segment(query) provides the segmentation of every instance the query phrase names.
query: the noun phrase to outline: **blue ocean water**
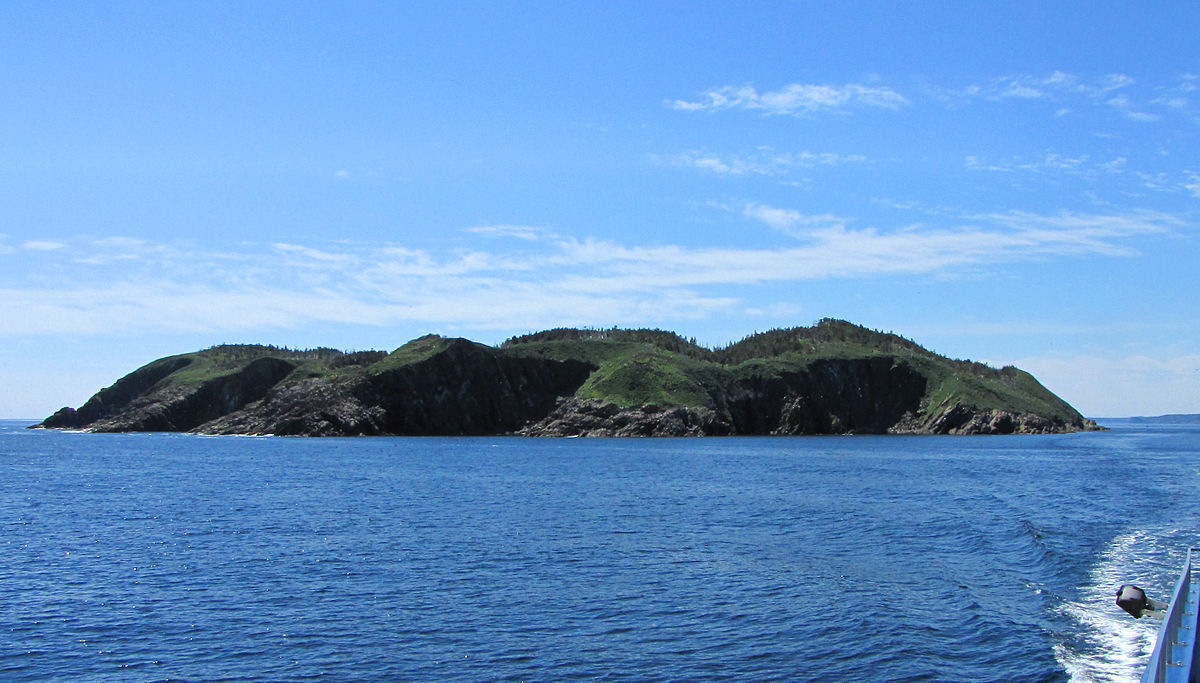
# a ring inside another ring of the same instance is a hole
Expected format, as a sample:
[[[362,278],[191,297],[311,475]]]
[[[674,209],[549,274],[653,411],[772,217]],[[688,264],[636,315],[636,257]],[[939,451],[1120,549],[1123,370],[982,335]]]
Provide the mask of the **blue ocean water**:
[[[1130,580],[1165,598],[1189,546],[1200,543],[1200,427],[1125,426],[1107,432],[1057,436],[630,439],[420,438],[303,439],[80,434],[21,429],[25,423],[1,422],[0,438],[0,680],[464,680],[1115,681],[1136,679],[1153,642],[1154,624],[1129,618],[1112,604],[1117,585]]]

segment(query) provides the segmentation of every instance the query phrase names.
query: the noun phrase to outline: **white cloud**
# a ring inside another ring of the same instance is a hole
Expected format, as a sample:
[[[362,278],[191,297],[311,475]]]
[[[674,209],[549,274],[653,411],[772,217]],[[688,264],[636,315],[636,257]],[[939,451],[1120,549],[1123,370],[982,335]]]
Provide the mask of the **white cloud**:
[[[1010,361],[1035,375],[1048,388],[1061,396],[1086,415],[1106,417],[1179,413],[1194,413],[1200,405],[1200,354],[1142,354],[1134,355],[1035,356]]]
[[[1113,92],[1133,85],[1135,80],[1124,74],[1109,74],[1093,82],[1088,82],[1075,75],[1060,71],[1054,71],[1048,75],[1040,76],[1025,74],[1000,77],[981,84],[973,84],[959,91],[958,95],[970,98],[976,97],[993,100],[1000,100],[1009,98],[1028,99],[1061,99],[1067,97],[1082,97],[1095,100],[1101,99]]]
[[[804,151],[796,153],[790,152],[778,152],[768,147],[763,147],[750,154],[735,154],[722,157],[714,153],[701,150],[693,150],[675,155],[655,155],[651,158],[658,163],[678,167],[692,168],[721,175],[737,176],[746,175],[783,176],[795,170],[866,163],[868,158],[862,155]]]
[[[25,249],[40,251],[50,251],[67,248],[66,244],[54,241],[30,240],[22,243],[20,246]]]
[[[1059,70],[1045,75],[1021,74],[1002,76],[956,88],[924,83],[912,91],[918,95],[953,106],[977,100],[1042,102],[1053,105],[1054,116],[1061,118],[1090,107],[1105,109],[1129,120],[1145,123],[1161,121],[1164,113],[1194,115],[1189,94],[1200,88],[1200,77],[1184,75],[1173,85],[1141,86],[1128,74],[1116,73],[1086,78]],[[692,100],[675,99],[667,101],[668,106],[681,111],[757,110],[765,114],[802,115],[820,112],[846,112],[852,109],[872,108],[896,110],[909,106],[913,101],[893,87],[855,83],[840,85],[792,83],[775,90],[761,92],[751,85],[728,85],[707,90]],[[714,163],[714,158],[697,159]],[[717,167],[718,172],[734,172]]]
[[[842,110],[854,107],[867,107],[889,109],[898,109],[908,105],[909,100],[893,89],[881,86],[867,86],[853,83],[840,86],[792,83],[777,90],[760,93],[751,86],[726,86],[709,90],[703,93],[700,101],[673,100],[669,105],[678,110],[691,111],[737,109],[758,110],[768,114],[781,114],[796,115],[826,110]]]
[[[1046,96],[1046,91],[1032,84],[1038,80],[1028,77],[1005,77],[993,79],[989,82],[981,84],[972,84],[960,91],[957,95],[970,99],[979,98],[996,101],[1008,98],[1031,99],[1038,99]]]
[[[804,214],[795,210],[777,208],[755,203],[746,205],[743,215],[760,221],[777,230],[793,236],[801,236],[814,229],[844,229],[846,220],[831,214]]]
[[[1101,82],[1098,88],[1098,93],[1106,93],[1114,90],[1128,87],[1134,84],[1134,79],[1128,75],[1122,74],[1108,74]]]
[[[998,96],[1002,98],[1007,97],[1013,97],[1025,99],[1038,99],[1046,96],[1045,92],[1039,89],[1026,85],[1015,82],[1010,82]]]
[[[538,227],[524,225],[496,224],[467,228],[465,232],[491,237],[510,237],[530,241],[536,241],[541,239],[554,237],[554,233]]]
[[[1135,121],[1144,122],[1154,122],[1162,120],[1162,115],[1139,111],[1124,111],[1123,114],[1128,118]]]
[[[95,246],[128,249],[133,249],[145,247],[149,244],[146,240],[121,236],[112,236],[99,239],[95,241]]]
[[[1189,179],[1185,186],[1185,187],[1194,197],[1200,198],[1200,174],[1193,174],[1195,173],[1189,175]]]
[[[1200,175],[1191,171],[1185,172],[1183,178],[1174,173],[1161,172],[1151,173],[1140,171],[1131,172],[1132,177],[1136,179],[1139,188],[1158,192],[1171,193],[1189,193],[1193,196],[1200,197]]]
[[[1153,103],[1162,105],[1174,109],[1183,109],[1188,107],[1190,103],[1187,98],[1179,96],[1162,96],[1152,101]]]
[[[345,262],[354,258],[346,254],[315,249],[307,246],[284,243],[274,243],[270,245],[278,252],[286,256],[295,257],[292,263],[316,262],[320,263],[339,262]]]
[[[1151,103],[1159,105],[1178,112],[1189,109],[1193,95],[1199,88],[1197,75],[1184,74],[1176,84],[1157,88],[1158,96],[1151,100]]]
[[[1013,172],[1024,172],[1040,174],[1059,174],[1094,179],[1104,176],[1120,175],[1126,171],[1127,158],[1117,157],[1104,161],[1094,159],[1088,154],[1069,156],[1048,151],[1043,157],[1032,159],[1024,159],[1017,157],[1001,160],[988,160],[974,155],[965,157],[964,164],[967,169],[974,171]]]
[[[1143,211],[1114,215],[1083,214],[1067,212],[1055,214],[1037,214],[1019,211],[976,215],[977,220],[1012,229],[1011,235],[1036,251],[1061,255],[1076,254],[1088,254],[1114,256],[1129,256],[1137,253],[1134,248],[1124,243],[1124,238],[1140,235],[1166,233],[1183,226],[1184,222],[1171,215],[1152,211]]]
[[[386,326],[408,321],[479,328],[512,329],[613,320],[651,324],[667,318],[700,317],[748,306],[729,294],[728,286],[915,274],[952,275],[959,271],[1016,261],[1061,256],[1123,256],[1135,253],[1128,240],[1140,234],[1173,230],[1183,224],[1172,216],[1145,211],[1114,215],[999,213],[944,218],[941,228],[918,225],[897,229],[849,229],[845,218],[753,203],[739,209],[742,216],[793,236],[797,242],[778,248],[639,246],[603,240],[557,237],[497,242],[497,250],[426,251],[391,245],[338,243],[314,246],[292,244],[242,245],[237,250],[209,251],[176,244],[139,243],[138,250],[154,258],[74,264],[71,253],[95,248],[95,242],[40,254],[38,265],[0,271],[0,334],[103,334],[171,330],[202,331],[284,328],[323,322]],[[54,281],[36,275],[44,264],[54,265]]]
[[[1107,104],[1129,119],[1144,122],[1152,122],[1160,120],[1162,117],[1156,114],[1135,110],[1131,101],[1126,95],[1119,95],[1108,100]]]
[[[171,259],[178,250],[178,246],[150,242],[140,239],[121,236],[113,236],[82,242],[81,248],[68,250],[77,255],[72,258],[74,263],[103,267],[116,263],[141,262],[146,263]]]
[[[1041,100],[1056,103],[1055,116],[1060,118],[1074,112],[1080,105],[1105,107],[1130,120],[1141,122],[1154,122],[1162,119],[1161,115],[1139,107],[1129,92],[1135,84],[1135,79],[1125,74],[1115,73],[1089,81],[1068,73],[1057,71],[1047,76],[1038,76],[1025,74],[996,78],[984,83],[972,84],[957,91],[937,88],[931,88],[936,97],[951,102],[981,99],[999,102],[1007,100]],[[1171,88],[1157,88],[1160,95],[1149,100],[1150,103],[1178,111],[1187,110],[1190,101],[1184,96],[1188,82]]]

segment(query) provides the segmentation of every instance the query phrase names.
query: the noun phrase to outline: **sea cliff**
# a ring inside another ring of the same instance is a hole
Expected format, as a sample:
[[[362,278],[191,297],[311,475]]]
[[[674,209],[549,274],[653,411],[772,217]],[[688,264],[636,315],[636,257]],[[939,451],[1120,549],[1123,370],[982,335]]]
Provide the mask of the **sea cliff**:
[[[722,349],[706,349],[673,333],[656,330],[550,330],[511,339],[498,347],[430,335],[410,342],[391,352],[344,353],[330,349],[299,351],[257,345],[223,346],[157,360],[123,377],[77,409],[63,408],[37,426],[94,431],[187,431],[209,434],[259,434],[309,436],[390,435],[662,436],[781,434],[991,434],[1071,432],[1098,428],[1027,373],[1012,367],[998,369],[939,356],[904,338],[836,320],[823,320],[815,325],[756,334]]]

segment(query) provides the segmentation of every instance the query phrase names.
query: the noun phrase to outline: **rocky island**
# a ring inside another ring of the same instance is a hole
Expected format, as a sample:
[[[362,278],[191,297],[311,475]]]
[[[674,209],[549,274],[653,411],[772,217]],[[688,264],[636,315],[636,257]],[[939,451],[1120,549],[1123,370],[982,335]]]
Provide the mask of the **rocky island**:
[[[432,335],[416,339],[389,353],[378,351],[345,353],[327,348],[301,351],[256,345],[225,345],[153,361],[102,390],[77,409],[63,408],[35,427],[109,432],[182,431],[210,434],[325,436],[381,435],[662,436],[848,434],[976,434],[1055,433],[1100,429],[1022,370],[945,358],[897,335],[875,331],[843,321],[826,319],[813,326],[760,332],[721,349],[707,349],[674,333],[657,330],[555,329],[513,338],[498,347]]]

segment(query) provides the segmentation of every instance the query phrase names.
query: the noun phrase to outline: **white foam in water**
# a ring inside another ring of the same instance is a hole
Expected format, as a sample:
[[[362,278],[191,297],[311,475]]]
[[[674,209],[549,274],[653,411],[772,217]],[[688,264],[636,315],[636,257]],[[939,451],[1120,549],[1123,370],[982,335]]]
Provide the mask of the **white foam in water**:
[[[1080,636],[1077,643],[1060,643],[1055,648],[1055,656],[1074,682],[1086,683],[1139,681],[1153,649],[1160,621],[1150,618],[1135,619],[1115,605],[1117,588],[1124,583],[1143,581],[1161,574],[1164,552],[1156,548],[1158,537],[1141,531],[1117,537],[1090,574],[1088,584],[1080,587],[1079,601],[1065,601],[1059,610],[1077,626]],[[1167,602],[1171,588],[1150,587],[1143,583],[1151,597]]]

